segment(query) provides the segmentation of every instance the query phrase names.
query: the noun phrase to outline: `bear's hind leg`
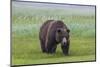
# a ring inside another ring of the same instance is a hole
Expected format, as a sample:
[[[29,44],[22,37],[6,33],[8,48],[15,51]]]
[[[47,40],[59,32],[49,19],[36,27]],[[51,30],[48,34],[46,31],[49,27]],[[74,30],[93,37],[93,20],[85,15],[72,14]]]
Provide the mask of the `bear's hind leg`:
[[[41,42],[41,49],[44,54],[46,52],[45,47],[45,42],[44,44],[43,40],[39,41]]]

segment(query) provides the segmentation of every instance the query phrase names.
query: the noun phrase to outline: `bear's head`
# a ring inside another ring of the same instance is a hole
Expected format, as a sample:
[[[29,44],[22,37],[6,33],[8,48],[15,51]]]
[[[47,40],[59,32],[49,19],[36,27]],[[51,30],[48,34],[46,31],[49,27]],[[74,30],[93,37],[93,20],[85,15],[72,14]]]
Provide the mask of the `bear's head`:
[[[66,55],[68,51],[67,50],[69,49],[67,49],[69,46],[69,34],[70,30],[66,28],[57,28],[56,33],[56,41],[59,43],[61,43],[61,46],[64,54]]]

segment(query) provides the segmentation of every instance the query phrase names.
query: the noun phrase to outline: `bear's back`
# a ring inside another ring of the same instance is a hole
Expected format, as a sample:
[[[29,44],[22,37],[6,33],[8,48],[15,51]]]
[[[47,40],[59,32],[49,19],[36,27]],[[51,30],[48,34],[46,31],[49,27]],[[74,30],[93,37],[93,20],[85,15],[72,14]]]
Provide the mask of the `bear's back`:
[[[49,26],[52,21],[55,21],[53,20],[48,20],[45,22],[44,23],[40,28],[39,36],[41,39],[45,39],[46,34],[47,36],[47,31]]]

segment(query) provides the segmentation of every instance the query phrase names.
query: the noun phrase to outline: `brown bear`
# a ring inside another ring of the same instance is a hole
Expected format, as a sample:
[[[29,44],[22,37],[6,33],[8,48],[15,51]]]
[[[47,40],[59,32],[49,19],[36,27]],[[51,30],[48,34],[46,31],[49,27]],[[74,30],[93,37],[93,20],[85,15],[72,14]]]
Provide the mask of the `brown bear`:
[[[44,22],[45,23],[41,26],[39,34],[40,43],[42,51],[43,52],[47,53],[51,53],[51,54],[56,52],[57,44],[61,43],[61,48],[64,55],[68,55],[70,42],[69,36],[70,38],[69,34],[70,30],[68,28],[64,23],[63,21],[59,20],[46,20],[48,21]]]

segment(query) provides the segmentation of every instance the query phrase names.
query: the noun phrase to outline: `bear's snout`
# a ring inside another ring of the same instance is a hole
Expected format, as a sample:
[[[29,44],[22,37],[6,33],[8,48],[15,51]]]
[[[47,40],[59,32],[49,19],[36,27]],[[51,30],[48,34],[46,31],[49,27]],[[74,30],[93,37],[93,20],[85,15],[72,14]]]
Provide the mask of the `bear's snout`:
[[[67,40],[65,36],[62,40],[62,45],[66,45],[67,44]]]

